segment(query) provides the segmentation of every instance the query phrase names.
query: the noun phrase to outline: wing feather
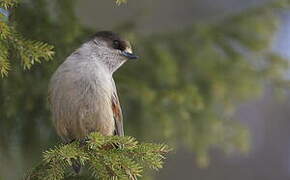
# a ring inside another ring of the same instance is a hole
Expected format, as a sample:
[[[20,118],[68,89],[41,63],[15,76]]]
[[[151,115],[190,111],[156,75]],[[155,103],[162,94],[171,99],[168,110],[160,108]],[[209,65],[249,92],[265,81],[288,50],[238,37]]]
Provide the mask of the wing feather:
[[[123,120],[121,107],[116,93],[115,92],[112,98],[112,108],[114,116],[115,124],[115,135],[120,136],[124,136],[123,124]]]
[[[123,119],[122,112],[120,104],[118,97],[117,92],[114,81],[113,82],[114,88],[114,92],[112,96],[112,109],[114,117],[115,123],[115,132],[114,134],[118,136],[124,136],[123,123]]]

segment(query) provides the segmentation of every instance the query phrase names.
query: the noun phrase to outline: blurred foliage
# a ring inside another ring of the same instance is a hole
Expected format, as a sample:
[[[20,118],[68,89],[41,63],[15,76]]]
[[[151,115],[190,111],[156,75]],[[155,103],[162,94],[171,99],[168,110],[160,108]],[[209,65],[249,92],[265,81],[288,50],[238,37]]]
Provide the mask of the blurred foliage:
[[[165,159],[164,155],[168,153],[171,149],[167,146],[162,144],[138,143],[133,137],[103,136],[98,133],[93,133],[88,136],[87,142],[75,142],[68,144],[59,146],[49,150],[44,153],[43,162],[39,165],[25,177],[25,180],[60,180],[65,178],[74,177],[70,170],[74,162],[79,162],[83,168],[83,166],[87,165],[93,177],[104,180],[113,179],[111,180],[126,179],[135,180],[143,175],[143,168],[146,167],[156,170],[162,168],[163,160]],[[115,147],[117,143],[118,147]],[[89,179],[91,177],[87,175]]]
[[[247,129],[232,118],[236,107],[244,101],[261,95],[265,87],[265,83],[271,83],[283,87],[289,83],[284,79],[284,73],[289,68],[286,60],[271,52],[271,47],[274,35],[279,25],[279,15],[276,11],[288,6],[288,1],[281,0],[261,7],[249,10],[213,23],[196,24],[182,32],[155,34],[145,37],[135,32],[133,28],[115,28],[117,32],[122,32],[133,41],[141,60],[135,63],[127,63],[115,76],[123,108],[125,120],[125,133],[139,139],[165,141],[176,145],[183,146],[195,152],[199,165],[205,166],[209,163],[208,154],[210,147],[219,147],[227,153],[237,149],[246,152],[249,148],[249,133]],[[41,0],[31,0],[19,4],[14,12],[13,27],[26,38],[48,43],[54,45],[55,55],[55,61],[32,67],[29,73],[18,66],[19,56],[13,56],[15,60],[9,62],[13,68],[8,77],[1,80],[0,89],[0,152],[0,158],[10,162],[10,167],[26,168],[39,159],[41,150],[50,146],[56,142],[56,137],[50,122],[50,115],[47,105],[47,86],[50,76],[60,63],[91,34],[96,31],[83,27],[75,16],[74,7],[75,0],[53,0],[49,1]],[[5,169],[0,162],[0,174],[4,173]]]
[[[116,0],[117,5],[120,5],[127,2],[127,0]]]
[[[265,87],[265,83],[271,83],[281,87],[287,87],[289,82],[283,78],[288,67],[288,62],[271,51],[273,38],[279,24],[279,18],[276,9],[280,5],[276,3],[250,10],[238,15],[227,18],[222,21],[211,24],[196,24],[191,28],[182,32],[159,35],[135,40],[143,59],[138,63],[124,67],[117,77],[121,87],[122,99],[126,104],[127,121],[126,125],[141,137],[163,139],[183,145],[195,152],[200,166],[205,166],[209,163],[207,153],[211,146],[218,146],[226,152],[239,150],[246,153],[249,149],[249,133],[247,128],[242,126],[239,122],[233,119],[236,106],[248,99],[261,95]],[[147,135],[150,128],[150,136]]]

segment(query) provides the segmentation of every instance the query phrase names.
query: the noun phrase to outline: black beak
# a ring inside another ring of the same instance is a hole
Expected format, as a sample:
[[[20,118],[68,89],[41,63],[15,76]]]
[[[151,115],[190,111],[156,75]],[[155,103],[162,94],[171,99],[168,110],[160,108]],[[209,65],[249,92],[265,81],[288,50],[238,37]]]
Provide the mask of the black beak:
[[[122,51],[122,55],[128,58],[129,59],[137,59],[140,58],[136,55],[135,55],[132,53],[124,51]]]

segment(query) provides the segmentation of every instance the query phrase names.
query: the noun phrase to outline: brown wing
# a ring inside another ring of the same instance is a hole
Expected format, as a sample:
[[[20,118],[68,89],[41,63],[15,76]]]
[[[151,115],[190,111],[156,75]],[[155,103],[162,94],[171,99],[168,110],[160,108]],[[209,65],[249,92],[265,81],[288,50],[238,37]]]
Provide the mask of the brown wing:
[[[116,92],[115,91],[112,97],[112,108],[114,116],[115,124],[115,132],[114,134],[118,136],[124,136],[123,123],[122,111],[121,108],[118,97]]]

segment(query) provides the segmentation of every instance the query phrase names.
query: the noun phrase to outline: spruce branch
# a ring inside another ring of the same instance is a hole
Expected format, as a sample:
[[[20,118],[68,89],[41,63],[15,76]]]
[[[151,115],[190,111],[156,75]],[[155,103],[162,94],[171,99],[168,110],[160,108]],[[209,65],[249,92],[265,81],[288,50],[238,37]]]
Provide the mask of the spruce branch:
[[[0,39],[4,40],[8,38],[8,37],[12,35],[10,28],[5,22],[0,21]],[[1,16],[2,16],[0,13],[0,18],[1,20]]]
[[[4,9],[8,9],[16,6],[18,2],[18,0],[0,0],[0,7],[3,7]]]
[[[8,59],[8,49],[3,42],[0,41],[0,53],[1,51],[0,56],[0,73],[2,77],[7,76],[8,72],[10,69],[10,65]]]
[[[130,137],[108,136],[103,136],[98,133],[91,133],[85,142],[76,141],[69,144],[57,146],[43,153],[43,162],[26,175],[25,180],[38,180],[42,179],[49,180],[58,180],[65,179],[71,176],[71,167],[74,161],[78,161],[83,166],[87,166],[91,177],[102,179],[106,179],[118,180],[127,179],[134,180],[142,176],[143,168],[148,168],[156,170],[162,168],[163,162],[167,153],[172,150],[168,146],[163,144],[141,143],[137,142],[135,138]]]
[[[48,61],[52,59],[54,54],[53,47],[54,46],[48,45],[49,44],[43,42],[35,41],[24,39],[21,35],[14,31],[14,35],[9,37],[12,46],[15,51],[21,60],[23,65],[24,69],[30,69],[33,64],[37,63],[41,63],[41,59],[42,60]]]
[[[119,5],[124,4],[122,3],[127,3],[127,0],[116,0],[116,4]]]
[[[13,52],[13,57],[17,57],[20,59],[24,69],[30,69],[32,65],[36,63],[40,63],[44,60],[47,61],[52,59],[54,54],[53,46],[43,42],[28,40],[23,37],[18,33],[13,25],[9,22],[5,20],[5,15],[0,13],[0,53],[0,73],[2,77],[7,76],[10,69],[10,61],[11,55],[7,52]],[[0,0],[0,8],[7,10],[11,8],[16,6],[19,0]]]

